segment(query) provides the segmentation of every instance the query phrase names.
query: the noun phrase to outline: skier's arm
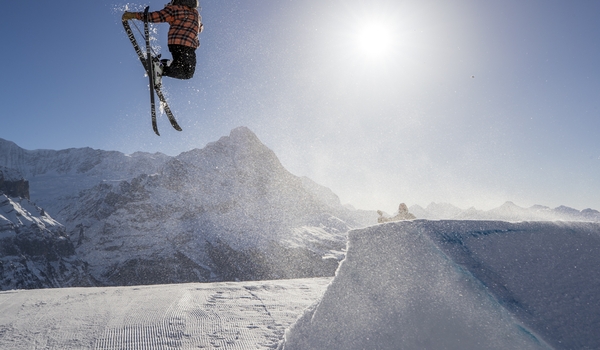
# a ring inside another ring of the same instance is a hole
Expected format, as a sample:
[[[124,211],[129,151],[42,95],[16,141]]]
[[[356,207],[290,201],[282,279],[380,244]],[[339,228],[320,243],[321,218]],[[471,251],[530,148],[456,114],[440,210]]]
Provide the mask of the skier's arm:
[[[154,23],[169,22],[173,20],[173,15],[171,10],[167,6],[165,8],[159,11],[153,12],[149,12],[148,21]],[[129,12],[125,11],[122,16],[122,21],[132,20],[130,19],[144,20],[144,12]]]
[[[125,11],[122,16],[122,21],[124,22],[132,19],[136,19],[137,18],[135,13],[131,12],[129,12]]]
[[[174,19],[172,12],[168,7],[165,7],[165,8],[159,11],[151,12],[148,13],[148,21],[153,23],[170,22]],[[134,13],[131,14],[133,14],[135,19],[142,20],[144,20],[144,13],[142,12],[138,12]]]

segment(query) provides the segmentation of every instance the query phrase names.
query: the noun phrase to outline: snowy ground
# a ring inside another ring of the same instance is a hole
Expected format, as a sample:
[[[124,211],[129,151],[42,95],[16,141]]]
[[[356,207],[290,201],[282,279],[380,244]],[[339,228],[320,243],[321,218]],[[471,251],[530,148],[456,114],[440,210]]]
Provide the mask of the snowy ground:
[[[347,253],[334,278],[228,283],[167,285],[134,287],[57,289],[0,292],[0,349],[192,349],[376,350],[469,349],[600,349],[600,223],[582,222],[519,222],[456,220],[415,220],[378,225],[350,232]]]
[[[319,299],[331,279],[327,278],[252,282],[164,285],[131,287],[95,288],[71,288],[0,292],[0,349],[207,349],[272,349],[277,347],[286,329],[302,314],[304,309]]]

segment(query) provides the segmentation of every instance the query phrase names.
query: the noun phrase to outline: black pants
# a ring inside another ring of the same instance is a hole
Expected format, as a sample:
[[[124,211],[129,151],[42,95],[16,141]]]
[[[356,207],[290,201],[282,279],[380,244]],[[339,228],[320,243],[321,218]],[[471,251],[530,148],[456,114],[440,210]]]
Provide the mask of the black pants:
[[[170,66],[165,67],[162,75],[178,79],[189,79],[193,77],[196,66],[196,56],[195,49],[191,47],[180,45],[168,45],[169,50],[172,54],[173,60]]]

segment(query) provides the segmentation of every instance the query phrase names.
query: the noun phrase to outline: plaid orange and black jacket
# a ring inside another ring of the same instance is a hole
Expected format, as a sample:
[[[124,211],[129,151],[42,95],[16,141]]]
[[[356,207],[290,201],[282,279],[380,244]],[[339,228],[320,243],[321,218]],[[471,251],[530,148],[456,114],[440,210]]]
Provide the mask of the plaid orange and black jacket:
[[[168,45],[181,45],[195,48],[199,48],[199,43],[198,34],[201,30],[201,18],[197,10],[183,5],[166,5],[165,8],[159,11],[149,13],[149,22],[157,23],[164,22],[169,23],[170,27],[168,34]],[[135,13],[137,20],[144,20],[144,14],[139,12]]]

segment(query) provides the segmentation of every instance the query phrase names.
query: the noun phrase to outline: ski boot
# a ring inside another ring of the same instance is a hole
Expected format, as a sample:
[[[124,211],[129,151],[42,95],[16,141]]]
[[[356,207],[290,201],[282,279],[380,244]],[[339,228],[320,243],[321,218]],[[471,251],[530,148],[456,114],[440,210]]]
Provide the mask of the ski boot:
[[[164,71],[164,67],[158,57],[153,57],[152,61],[153,67],[154,76],[153,78],[154,82],[154,86],[159,88],[161,87],[163,71]]]

